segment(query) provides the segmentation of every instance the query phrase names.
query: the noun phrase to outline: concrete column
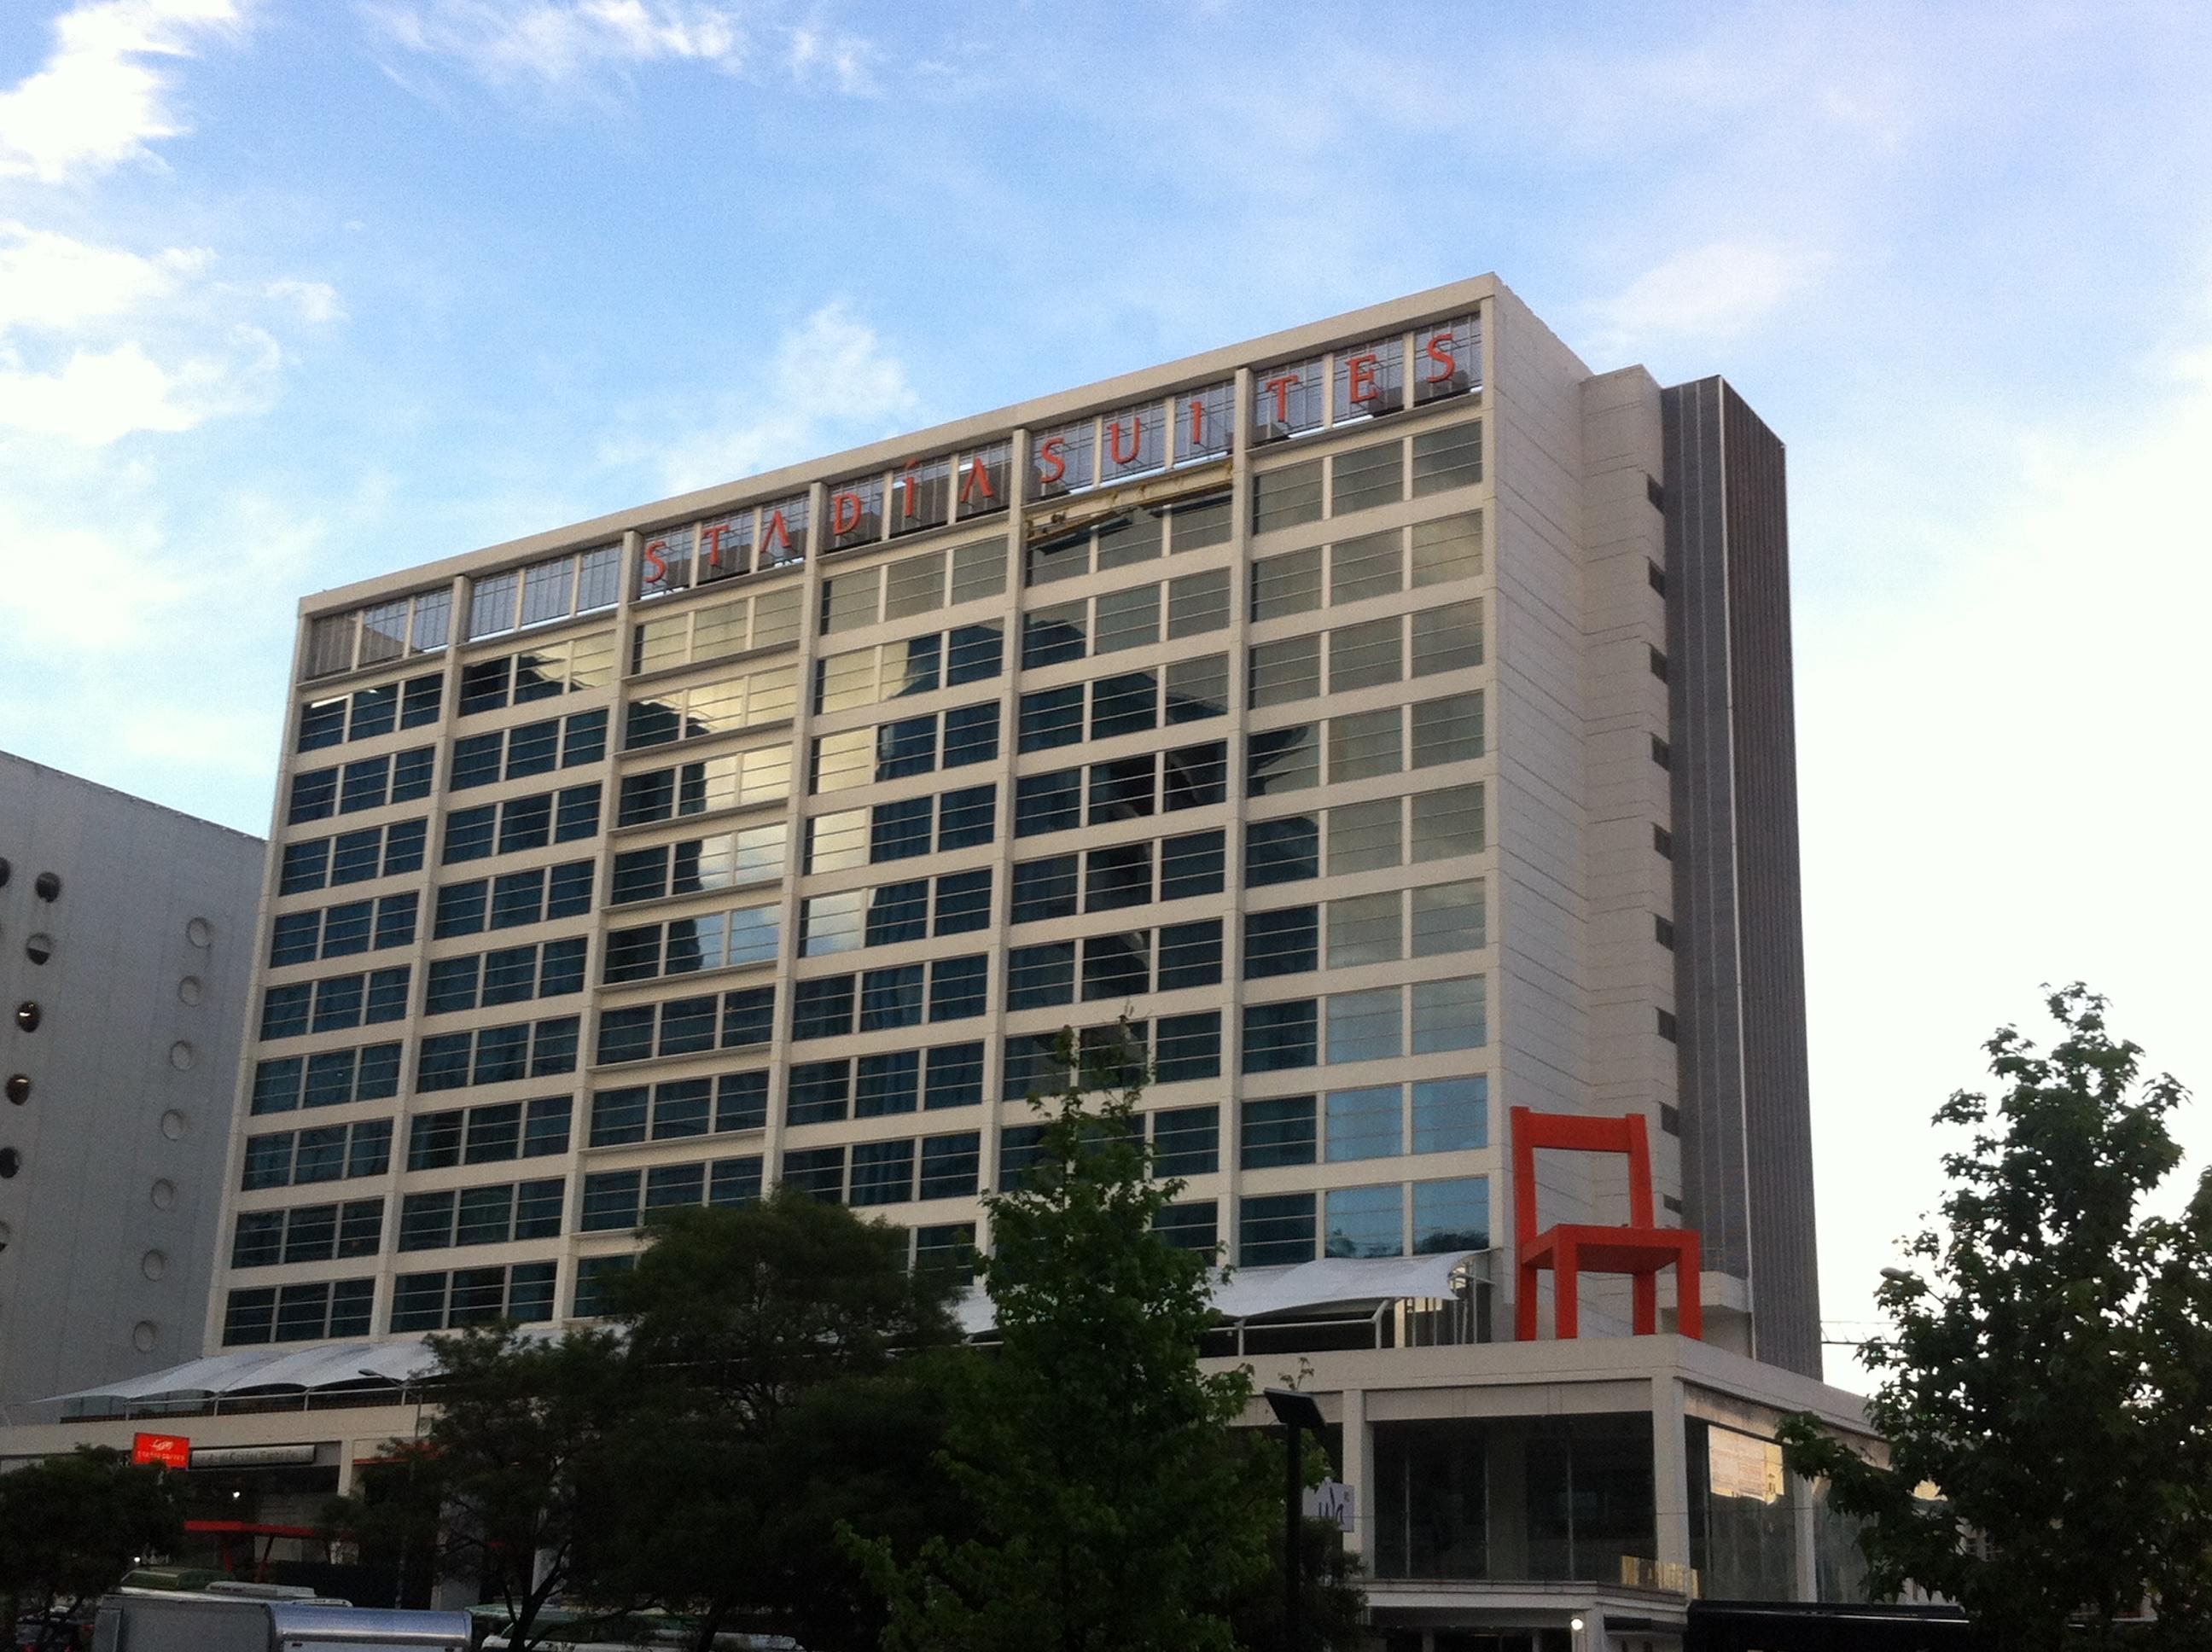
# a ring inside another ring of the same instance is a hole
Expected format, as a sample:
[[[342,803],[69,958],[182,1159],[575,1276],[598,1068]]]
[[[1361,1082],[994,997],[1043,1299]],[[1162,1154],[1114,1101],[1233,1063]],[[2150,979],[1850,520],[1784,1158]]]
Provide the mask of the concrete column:
[[[1818,1583],[1815,1536],[1815,1516],[1810,1481],[1792,1474],[1788,1479],[1793,1519],[1795,1600],[1809,1602],[1818,1599]]]
[[[1354,1510],[1353,1531],[1345,1537],[1345,1547],[1348,1552],[1371,1558],[1375,1547],[1376,1510],[1374,1499],[1371,1443],[1365,1412],[1365,1390],[1346,1388],[1341,1395],[1342,1475],[1353,1497]]]
[[[1679,1376],[1659,1375],[1652,1382],[1653,1480],[1656,1558],[1662,1565],[1672,1564],[1687,1568],[1691,1560],[1690,1522],[1685,1430],[1684,1385]]]

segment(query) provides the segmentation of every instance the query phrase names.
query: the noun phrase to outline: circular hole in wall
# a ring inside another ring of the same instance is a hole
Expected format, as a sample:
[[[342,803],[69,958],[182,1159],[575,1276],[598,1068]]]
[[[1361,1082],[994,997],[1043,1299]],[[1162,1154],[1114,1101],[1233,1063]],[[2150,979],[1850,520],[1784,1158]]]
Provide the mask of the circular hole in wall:
[[[37,875],[33,884],[34,892],[40,900],[51,902],[58,898],[62,890],[62,881],[58,875],[50,872],[42,872]]]
[[[169,1260],[166,1254],[159,1250],[148,1250],[142,1257],[141,1266],[143,1276],[149,1280],[158,1281],[164,1277],[167,1270]]]
[[[203,996],[203,984],[198,977],[188,975],[179,981],[177,991],[179,1000],[185,1005],[193,1005],[200,1003]]]
[[[159,1329],[153,1321],[141,1320],[132,1329],[132,1340],[135,1350],[143,1353],[152,1352],[159,1344]]]
[[[160,1121],[160,1128],[163,1136],[169,1140],[179,1140],[185,1135],[188,1127],[188,1120],[184,1113],[173,1108],[163,1112]]]
[[[32,934],[25,943],[25,953],[33,964],[42,965],[51,958],[55,950],[55,944],[52,936],[42,932]]]
[[[195,917],[188,922],[185,931],[186,938],[191,945],[204,949],[210,945],[212,937],[212,926],[205,918]]]
[[[18,1005],[15,1012],[15,1019],[19,1028],[26,1031],[35,1031],[40,1024],[43,1017],[40,1005],[34,1001],[24,1001]]]
[[[179,1040],[170,1047],[169,1058],[172,1066],[180,1071],[188,1069],[194,1064],[195,1052],[191,1043]]]
[[[149,1200],[155,1209],[166,1211],[174,1208],[177,1198],[177,1190],[174,1183],[167,1179],[158,1179],[153,1182],[149,1190]]]
[[[27,1101],[32,1092],[32,1081],[27,1074],[17,1073],[9,1076],[5,1084],[5,1092],[9,1101],[17,1105],[22,1105]]]
[[[12,1147],[0,1149],[0,1179],[13,1178],[21,1169],[21,1160],[19,1151]]]

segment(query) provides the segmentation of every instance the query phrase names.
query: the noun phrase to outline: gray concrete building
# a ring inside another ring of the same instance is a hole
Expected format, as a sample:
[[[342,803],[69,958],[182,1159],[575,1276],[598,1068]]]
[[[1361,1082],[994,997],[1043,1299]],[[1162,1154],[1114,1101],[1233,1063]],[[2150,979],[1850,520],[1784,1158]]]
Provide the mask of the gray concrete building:
[[[2,752],[0,756],[0,1072],[7,1076],[0,1116],[0,1406],[14,1406],[88,1385],[161,1370],[201,1351],[265,847],[264,841]]]
[[[1500,1647],[1673,1645],[1686,1597],[1848,1594],[1850,1569],[1816,1492],[1783,1473],[1772,1426],[1790,1408],[1863,1427],[1856,1400],[1819,1382],[1781,444],[1718,379],[1667,389],[1638,367],[1594,374],[1503,284],[1486,276],[875,445],[321,593],[303,602],[206,1333],[209,1358],[93,1396],[97,1406],[204,1408],[193,1443],[291,1451],[336,1487],[411,1417],[368,1386],[420,1370],[422,1333],[488,1320],[587,1321],[657,1210],[797,1186],[904,1228],[915,1262],[957,1265],[990,1238],[981,1195],[1022,1175],[1061,1030],[1148,1066],[1145,1127],[1183,1192],[1164,1226],[1235,1265],[1214,1357],[1312,1373],[1391,1652]],[[1584,1151],[1538,1150],[1528,1109],[1583,1130]]]

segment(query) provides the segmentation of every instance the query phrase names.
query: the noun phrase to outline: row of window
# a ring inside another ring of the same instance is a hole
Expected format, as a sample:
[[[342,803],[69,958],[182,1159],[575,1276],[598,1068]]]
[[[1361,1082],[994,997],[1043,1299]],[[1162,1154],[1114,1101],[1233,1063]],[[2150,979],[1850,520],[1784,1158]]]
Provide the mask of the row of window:
[[[602,1065],[714,1051],[766,1048],[773,1039],[775,987],[760,987],[644,1005],[605,1009],[601,1011],[596,1059]]]
[[[916,1139],[906,1138],[811,1149],[787,1150],[783,1155],[783,1181],[821,1200],[864,1206],[975,1196],[978,1187],[981,1147],[980,1133],[971,1131]]]
[[[813,816],[807,823],[804,872],[816,873],[990,844],[995,837],[997,787],[992,784]]]
[[[1000,537],[834,574],[823,580],[820,625],[824,635],[860,629],[882,622],[917,616],[998,594],[1006,589],[1006,546]]]
[[[819,957],[866,947],[893,944],[981,930],[989,927],[993,870],[982,868],[807,897],[801,904],[801,957]]]
[[[1245,1196],[1239,1201],[1237,1265],[1262,1267],[1310,1261],[1319,1254],[1329,1257],[1376,1258],[1487,1249],[1489,1246],[1488,1179],[1480,1176],[1266,1196]]]
[[[1080,743],[1085,738],[1098,740],[1206,720],[1227,714],[1229,683],[1227,655],[1216,654],[1170,662],[1160,670],[1147,669],[1029,692],[1020,695],[1018,709],[1018,750],[1029,752]]]
[[[405,1252],[558,1237],[562,1230],[566,1180],[556,1177],[404,1194],[400,1202],[396,1249]]]
[[[811,742],[810,791],[817,794],[996,760],[1000,751],[1000,705],[993,701],[817,736]]]
[[[543,1322],[552,1318],[556,1266],[552,1260],[441,1272],[405,1273],[396,1277],[389,1328],[393,1333],[453,1329],[503,1319],[523,1322]]]
[[[988,954],[975,954],[801,980],[793,984],[791,1036],[794,1041],[843,1036],[856,1030],[864,1032],[919,1026],[927,1019],[931,1023],[975,1017],[987,1012]]]
[[[384,1175],[390,1167],[393,1126],[390,1119],[382,1119],[295,1131],[281,1131],[250,1135],[246,1141],[240,1187],[246,1191]]]
[[[605,756],[609,712],[598,708],[460,738],[454,742],[449,789],[464,790],[600,762]]]
[[[1431,607],[1252,646],[1248,652],[1247,700],[1252,708],[1289,703],[1324,694],[1334,695],[1479,665],[1484,662],[1482,603],[1478,599]]]
[[[1488,1139],[1487,1077],[1476,1075],[1396,1084],[1370,1085],[1310,1095],[1248,1101],[1241,1106],[1239,1163],[1248,1169],[1398,1157],[1409,1150],[1416,1155],[1485,1147]]]
[[[813,709],[817,714],[831,713],[999,677],[1003,669],[1004,636],[1002,622],[992,620],[828,655],[817,660]]]
[[[1425,981],[1244,1006],[1242,1071],[1247,1074],[1476,1048],[1487,1042],[1486,978],[1479,975]]]
[[[470,641],[613,607],[618,599],[621,550],[617,544],[584,551],[564,554],[521,568],[474,579],[471,586],[468,635]]]
[[[288,895],[416,871],[423,865],[428,821],[419,818],[340,834],[336,836],[287,842],[281,853],[278,894]]]
[[[587,936],[574,936],[430,961],[426,969],[424,1013],[434,1015],[566,995],[583,990]]]
[[[1166,1084],[1218,1078],[1221,1071],[1222,1013],[1217,1010],[1152,1020],[1126,1019],[1080,1029],[1071,1044],[1060,1030],[1008,1036],[1003,1045],[1000,1099],[1015,1102],[1062,1092],[1073,1074],[1065,1057],[1080,1061],[1085,1072],[1109,1084],[1123,1084],[1149,1074],[1155,1084]]]
[[[1486,944],[1485,884],[1478,879],[1390,890],[1249,914],[1245,924],[1243,976],[1248,980],[1396,961],[1409,956],[1418,958],[1481,949]]]
[[[592,1100],[586,1145],[595,1148],[762,1130],[767,1123],[769,1074],[763,1068],[623,1086],[595,1092]]]
[[[264,987],[258,1037],[269,1041],[403,1020],[406,1017],[412,966],[403,965],[384,969],[355,973]]]
[[[1259,471],[1253,477],[1253,531],[1263,532],[1323,519],[1323,468],[1326,462],[1329,490],[1326,513],[1333,517],[1402,501],[1407,495],[1407,445],[1400,439]],[[1411,440],[1411,498],[1419,498],[1481,483],[1483,474],[1481,422],[1469,421],[1416,434]]]
[[[441,714],[443,674],[435,671],[357,689],[349,694],[305,701],[299,707],[294,750],[305,752],[436,722]]]
[[[974,1278],[975,1224],[924,1224],[913,1229],[910,1265],[917,1271],[942,1271],[963,1285]],[[580,1258],[576,1270],[572,1312],[578,1318],[601,1317],[608,1309],[608,1285],[635,1268],[636,1251]],[[743,1185],[740,1176],[733,1171],[725,1177],[721,1191],[728,1193]],[[716,1191],[710,1182],[709,1197]]]
[[[415,940],[420,892],[410,890],[374,899],[344,902],[325,908],[279,914],[274,919],[268,963],[273,968],[410,945]]]
[[[384,1203],[379,1199],[239,1213],[234,1224],[230,1266],[239,1269],[372,1255],[380,1249]]]
[[[1012,1011],[1077,1002],[1090,1002],[1134,998],[1152,991],[1166,992],[1219,983],[1223,967],[1223,919],[1214,918],[1190,923],[1016,947],[1009,951],[1006,982],[1006,1008]]]
[[[617,823],[624,826],[657,822],[744,805],[785,800],[790,794],[792,754],[788,741],[744,750],[726,752],[666,768],[629,774],[621,779]]]
[[[1029,610],[1022,616],[1022,665],[1029,669],[1152,646],[1162,641],[1226,629],[1230,619],[1230,571],[1215,568],[1163,582],[1136,586]]]
[[[1424,521],[1411,525],[1257,559],[1251,567],[1249,616],[1256,623],[1394,593],[1479,577],[1484,568],[1482,513],[1477,511]]]
[[[1255,888],[1317,878],[1372,871],[1475,853],[1486,847],[1485,787],[1479,783],[1333,805],[1324,810],[1249,823],[1245,832],[1245,884]]]
[[[690,664],[702,664],[743,653],[793,644],[799,640],[803,619],[803,587],[794,581],[764,592],[693,606],[638,622],[633,629],[629,669],[633,673],[651,672]]]
[[[1142,754],[1075,768],[1018,777],[1016,781],[1014,835],[1018,838],[1221,804],[1228,799],[1226,744],[1212,742],[1199,745]]]
[[[309,680],[441,650],[447,646],[452,618],[452,590],[448,586],[318,618],[310,623],[302,677]]]
[[[374,1285],[373,1277],[333,1281],[318,1281],[278,1287],[252,1287],[228,1291],[222,1339],[225,1347],[368,1336],[370,1333]]]
[[[787,827],[781,819],[756,826],[617,853],[613,860],[608,902],[612,906],[745,886],[777,879],[784,874],[787,853]]]
[[[580,1232],[635,1230],[655,1210],[680,1206],[740,1205],[759,1199],[763,1185],[763,1159],[757,1154],[718,1160],[587,1173],[583,1180],[578,1227]]]
[[[796,664],[784,663],[706,682],[656,690],[652,697],[631,701],[626,709],[622,750],[628,751],[788,720],[797,708]]]
[[[587,913],[592,909],[595,866],[592,860],[580,860],[440,885],[437,891],[432,927],[433,938],[442,938],[526,925]]]
[[[447,814],[441,843],[441,865],[449,865],[595,836],[599,830],[603,785],[596,782],[451,811]]]
[[[418,1114],[410,1121],[405,1167],[411,1172],[564,1154],[569,1146],[572,1102],[566,1095],[519,1102],[494,1103]]]
[[[781,902],[692,914],[666,921],[609,932],[603,964],[602,981],[609,984],[646,980],[723,968],[775,962],[781,944]]]
[[[402,1045],[396,1042],[318,1053],[313,1055],[281,1057],[257,1061],[250,1102],[251,1114],[262,1114],[392,1097],[398,1094]]]
[[[982,1090],[983,1045],[971,1042],[917,1050],[905,1050],[793,1064],[787,1079],[785,1122],[794,1125],[828,1122],[981,1104]]]
[[[1021,924],[1220,893],[1224,883],[1224,833],[1218,830],[1118,844],[1015,863],[1011,921]]]
[[[291,780],[286,823],[296,824],[329,817],[335,813],[362,811],[427,797],[432,789],[436,748],[426,745],[396,753],[363,758],[338,766],[296,772]]]
[[[463,662],[460,671],[458,715],[465,716],[608,686],[615,679],[615,635],[609,630],[543,643],[519,653]]]
[[[573,1015],[539,1021],[423,1036],[418,1050],[415,1088],[419,1093],[570,1072],[576,1068],[580,1018]]]
[[[1141,563],[1166,555],[1226,544],[1231,537],[1231,501],[1224,493],[1161,507],[1137,507],[1103,523],[1041,539],[1025,548],[1025,582],[1033,586]]]
[[[804,560],[811,513],[809,495],[802,494],[739,509],[694,523],[672,526],[647,539],[641,547],[637,594],[643,599],[753,573],[768,573],[797,566]]]

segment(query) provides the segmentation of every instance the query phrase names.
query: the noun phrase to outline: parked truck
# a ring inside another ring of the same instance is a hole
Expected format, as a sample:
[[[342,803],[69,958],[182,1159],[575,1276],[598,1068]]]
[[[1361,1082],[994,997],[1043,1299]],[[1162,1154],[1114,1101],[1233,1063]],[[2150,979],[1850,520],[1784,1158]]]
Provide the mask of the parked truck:
[[[99,1606],[94,1631],[94,1652],[376,1652],[380,1649],[439,1649],[445,1652],[468,1652],[471,1625],[466,1613],[362,1608],[333,1601],[249,1598],[213,1594],[135,1592],[108,1595]]]

